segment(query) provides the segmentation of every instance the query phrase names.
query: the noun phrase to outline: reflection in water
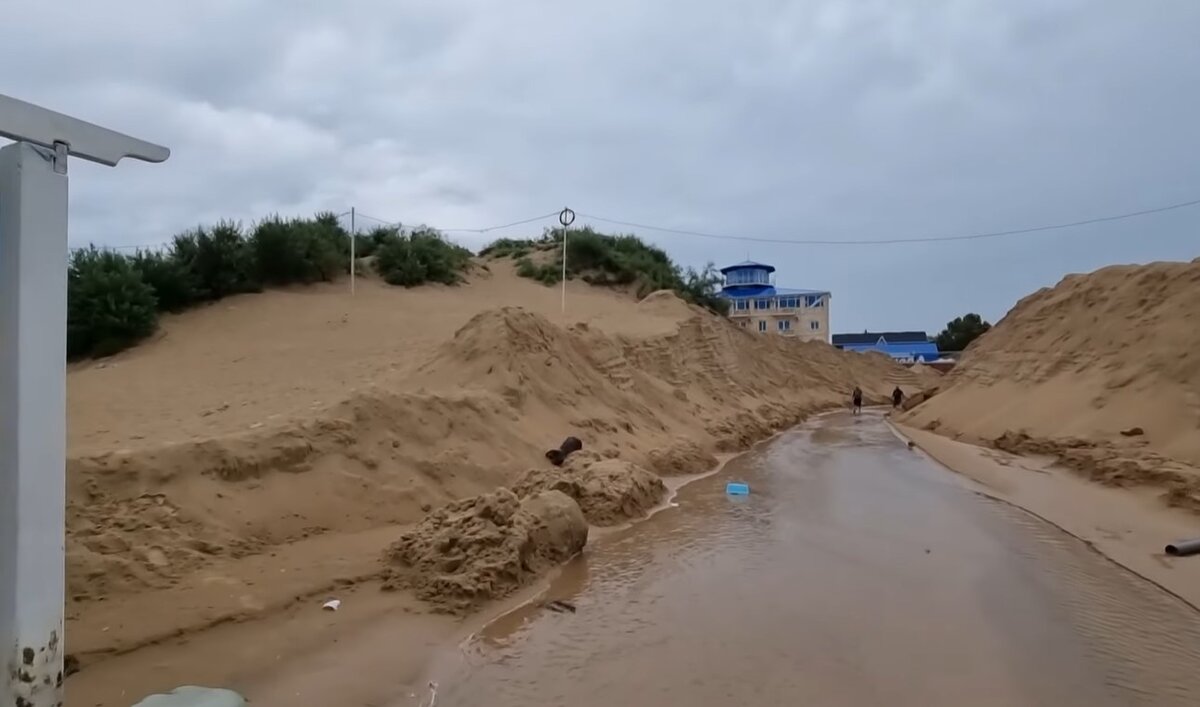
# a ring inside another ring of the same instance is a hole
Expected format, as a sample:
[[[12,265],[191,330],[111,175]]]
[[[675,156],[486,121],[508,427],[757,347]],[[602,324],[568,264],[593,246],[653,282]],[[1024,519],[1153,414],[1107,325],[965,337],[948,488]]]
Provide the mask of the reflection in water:
[[[824,416],[737,460],[720,474],[690,484],[679,493],[679,506],[603,539],[565,569],[544,596],[577,604],[575,615],[525,607],[492,623],[437,677],[440,706],[640,705],[1055,705],[1200,704],[1200,617],[1180,602],[1102,559],[1079,542],[1013,508],[976,496],[895,439],[878,417]],[[748,497],[726,497],[722,488],[728,479],[746,480],[753,490]]]

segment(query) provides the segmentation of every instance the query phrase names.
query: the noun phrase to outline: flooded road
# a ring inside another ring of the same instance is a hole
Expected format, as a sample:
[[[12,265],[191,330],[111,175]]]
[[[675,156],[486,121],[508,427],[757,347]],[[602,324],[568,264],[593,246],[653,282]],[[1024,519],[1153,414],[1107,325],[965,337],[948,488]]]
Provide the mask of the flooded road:
[[[1010,506],[981,497],[895,438],[879,416],[838,414],[819,417],[732,462],[723,472],[683,487],[673,507],[634,527],[600,538],[554,581],[544,597],[575,603],[577,614],[526,607],[500,618],[435,665],[439,707],[566,705],[588,707],[776,705],[1198,705],[1200,695],[1200,613],[1093,552],[1080,542]],[[748,497],[725,496],[727,480],[745,480],[753,491]]]

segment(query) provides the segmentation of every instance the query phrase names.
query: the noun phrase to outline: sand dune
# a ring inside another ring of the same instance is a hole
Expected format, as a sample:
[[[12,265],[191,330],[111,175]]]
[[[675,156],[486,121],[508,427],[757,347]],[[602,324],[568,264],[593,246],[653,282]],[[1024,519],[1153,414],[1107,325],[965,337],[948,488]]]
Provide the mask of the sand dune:
[[[1053,288],[1046,288],[1021,300],[998,325],[972,345],[933,398],[906,414],[903,423],[1018,453],[1049,454],[1089,477],[1115,485],[1149,484],[1165,488],[1168,502],[1200,510],[1200,288],[1200,259],[1190,262],[1108,267],[1090,274],[1068,276]]]
[[[202,610],[205,582],[212,582],[213,607],[227,599],[226,577],[240,576],[240,565],[294,547],[324,547],[338,553],[337,536],[356,537],[373,529],[415,523],[446,504],[516,484],[528,471],[547,466],[543,454],[569,434],[582,438],[587,452],[623,463],[601,466],[569,487],[592,517],[616,521],[591,495],[616,484],[600,483],[624,468],[675,474],[701,471],[714,464],[713,452],[740,450],[816,410],[843,404],[856,383],[881,403],[904,372],[883,356],[840,352],[826,345],[749,334],[664,292],[639,302],[624,293],[571,283],[567,316],[561,314],[559,290],[517,278],[505,261],[494,261],[463,286],[398,289],[365,280],[352,299],[341,285],[240,297],[170,319],[156,340],[104,362],[75,366],[69,374],[70,408],[68,579],[72,621],[87,617],[100,598],[116,613],[116,599],[136,612],[145,592],[187,590]],[[75,631],[78,643],[99,654],[109,645],[134,646],[156,632],[187,630],[185,617],[172,627],[129,621],[127,633]],[[259,578],[238,607],[243,612],[270,605],[273,582]],[[643,504],[616,499],[612,507],[629,516],[644,512]],[[302,562],[315,568],[332,559],[317,553]]]

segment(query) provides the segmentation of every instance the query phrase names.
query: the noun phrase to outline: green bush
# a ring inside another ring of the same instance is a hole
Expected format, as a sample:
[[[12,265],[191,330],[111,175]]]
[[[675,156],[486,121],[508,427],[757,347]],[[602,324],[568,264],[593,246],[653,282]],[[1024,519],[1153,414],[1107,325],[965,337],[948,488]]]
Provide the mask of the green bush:
[[[214,300],[235,294],[261,291],[261,282],[258,277],[255,253],[249,241],[243,235],[240,224],[223,221],[210,228],[201,227],[175,237],[173,245],[173,255],[193,276],[198,298],[202,300]]]
[[[561,257],[554,262],[544,263],[538,267],[533,278],[546,285],[554,285],[562,282],[562,274]]]
[[[355,255],[360,258],[375,255],[381,246],[389,240],[400,236],[400,228],[393,226],[377,226],[369,231],[366,235],[356,235],[355,240]]]
[[[197,304],[237,294],[261,291],[263,286],[330,281],[349,269],[350,234],[341,227],[338,216],[322,212],[310,219],[283,219],[276,215],[259,222],[248,235],[238,223],[223,221],[212,227],[203,226],[176,236],[169,252],[138,251],[132,257],[92,248],[74,253],[69,265],[69,298],[68,353],[70,357],[109,355],[129,346],[156,330],[158,311],[179,312]],[[428,282],[458,284],[470,263],[470,252],[445,240],[439,232],[425,227],[405,236],[398,227],[379,227],[355,239],[356,256],[376,255],[376,267],[390,284],[412,286]]]
[[[250,238],[257,272],[257,280],[265,284],[282,285],[297,283],[306,284],[319,281],[329,281],[348,269],[349,236],[334,219],[331,223],[322,215],[314,219],[293,219],[285,222],[276,215],[257,224]]]
[[[493,255],[499,257],[510,257],[517,259],[525,256],[536,247],[537,243],[529,239],[515,239],[501,238],[491,243],[481,250],[479,254],[481,257]]]
[[[640,298],[656,290],[672,290],[685,300],[723,314],[728,312],[728,303],[719,296],[722,279],[711,263],[699,272],[691,268],[683,272],[663,250],[645,243],[633,235],[608,235],[595,232],[591,227],[567,231],[567,278],[581,278],[590,284],[601,286],[632,286]],[[563,229],[547,230],[539,241],[518,241],[502,239],[486,247],[481,253],[513,254],[517,258],[517,274],[550,285],[561,282]],[[538,266],[527,258],[516,255],[522,248],[555,249],[555,260]]]
[[[525,257],[523,257],[517,261],[517,272],[518,276],[528,278],[536,278],[538,273],[538,268],[532,261]]]
[[[408,235],[390,234],[385,237],[376,252],[375,267],[388,284],[410,287],[430,282],[452,285],[462,281],[462,274],[470,263],[471,253],[464,248],[448,242],[435,229],[421,228]]]
[[[134,264],[134,260],[117,253],[90,248],[72,253],[68,273],[68,303],[67,354],[69,358],[110,355],[130,346],[153,333],[157,326],[157,303],[153,288],[143,281],[141,272]]]
[[[728,314],[730,304],[728,300],[719,296],[723,282],[723,278],[713,263],[709,262],[701,272],[689,267],[684,275],[681,287],[676,290],[682,298],[687,301],[723,315]]]
[[[173,253],[162,253],[139,250],[131,259],[131,266],[139,272],[143,281],[153,289],[159,311],[178,312],[196,304],[200,299],[194,275]]]

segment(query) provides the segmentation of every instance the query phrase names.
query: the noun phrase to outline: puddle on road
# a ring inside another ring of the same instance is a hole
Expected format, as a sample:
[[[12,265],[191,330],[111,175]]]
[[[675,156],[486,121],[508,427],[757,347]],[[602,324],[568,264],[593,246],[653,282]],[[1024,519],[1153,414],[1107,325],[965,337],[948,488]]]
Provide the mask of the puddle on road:
[[[1017,509],[976,495],[896,439],[878,417],[835,414],[817,419],[736,460],[720,473],[684,487],[676,499],[679,504],[628,530],[608,535],[565,569],[544,596],[576,604],[577,614],[524,607],[499,619],[435,665],[439,707],[561,705],[584,707],[779,705],[1200,705],[1200,616],[1188,606],[1097,555],[1081,543]],[[723,484],[733,478],[750,483],[750,497],[726,497]]]

